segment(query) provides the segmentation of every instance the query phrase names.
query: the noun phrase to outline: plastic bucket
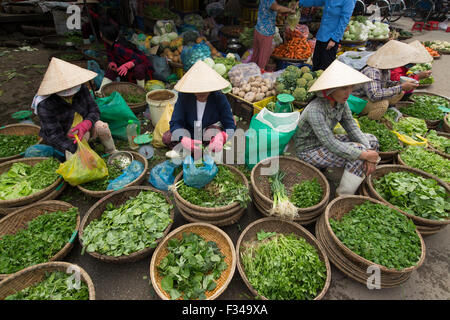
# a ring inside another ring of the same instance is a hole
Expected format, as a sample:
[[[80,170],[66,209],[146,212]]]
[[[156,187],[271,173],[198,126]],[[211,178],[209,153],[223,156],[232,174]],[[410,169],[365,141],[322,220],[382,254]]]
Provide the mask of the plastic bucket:
[[[178,96],[177,92],[165,89],[158,89],[147,93],[146,97],[146,101],[148,105],[151,119],[153,126],[155,127],[159,120],[167,104],[169,103],[173,105],[176,103]]]

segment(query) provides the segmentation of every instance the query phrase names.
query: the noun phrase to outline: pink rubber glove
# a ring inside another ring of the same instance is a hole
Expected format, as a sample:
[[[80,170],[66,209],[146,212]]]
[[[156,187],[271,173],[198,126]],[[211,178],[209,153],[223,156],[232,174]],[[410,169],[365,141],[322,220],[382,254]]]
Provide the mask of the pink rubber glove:
[[[114,62],[110,62],[108,65],[108,69],[110,69],[114,71],[117,71],[117,64]]]
[[[201,147],[197,146],[202,144],[202,142],[198,140],[194,140],[187,137],[183,137],[181,140],[181,145],[182,143],[183,148],[192,152],[196,150],[200,150],[200,148]]]
[[[211,139],[211,141],[208,147],[210,152],[220,152],[223,148],[223,146],[226,142],[228,138],[228,136],[226,132],[222,131],[219,133]]]
[[[80,141],[82,140],[85,133],[89,131],[92,127],[92,122],[89,120],[85,120],[83,121],[70,130],[71,133],[67,135],[70,138],[76,139],[72,133],[75,133],[78,131],[78,133],[77,134]],[[74,144],[78,141],[74,140]]]
[[[127,74],[128,70],[134,67],[134,63],[131,61],[128,62],[123,64],[119,67],[118,66],[117,71],[119,75],[120,76],[125,76]]]

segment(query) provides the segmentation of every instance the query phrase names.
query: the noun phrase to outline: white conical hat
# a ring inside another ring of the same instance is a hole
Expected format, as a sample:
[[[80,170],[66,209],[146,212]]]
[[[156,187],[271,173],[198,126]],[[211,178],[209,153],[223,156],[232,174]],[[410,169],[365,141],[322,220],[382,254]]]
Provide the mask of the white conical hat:
[[[211,92],[221,90],[226,88],[231,84],[221,76],[213,69],[203,62],[204,61],[199,60],[191,67],[177,83],[174,88],[176,91],[186,93],[194,93]]]
[[[416,40],[408,44],[410,46],[416,49],[417,53],[416,51],[414,58],[415,60],[410,63],[428,63],[433,61],[433,57],[431,55],[426,49],[424,45],[418,40]]]
[[[376,51],[375,53],[368,58],[367,63],[368,66],[380,69],[391,69],[403,66],[410,63],[413,63],[417,50],[411,46],[405,43],[395,40],[390,40]]]
[[[57,58],[53,57],[48,67],[40,86],[37,94],[41,96],[44,95],[48,95],[72,88],[93,79],[97,76],[97,73],[80,67]]]
[[[309,90],[309,92],[325,90],[335,88],[342,87],[364,83],[372,81],[372,80],[360,72],[345,64],[336,59],[333,62],[320,76],[313,84]]]

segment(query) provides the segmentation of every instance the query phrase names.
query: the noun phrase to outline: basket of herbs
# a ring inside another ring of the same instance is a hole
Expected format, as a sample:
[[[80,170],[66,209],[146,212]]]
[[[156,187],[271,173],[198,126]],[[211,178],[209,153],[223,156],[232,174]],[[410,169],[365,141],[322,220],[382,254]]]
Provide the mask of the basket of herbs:
[[[31,266],[12,275],[0,283],[0,300],[95,300],[95,288],[92,280],[85,270],[77,265],[71,263],[58,261],[59,262],[51,262],[43,263]],[[81,277],[74,279],[74,270]]]
[[[428,148],[442,156],[448,159],[450,158],[450,133],[443,132],[432,130],[431,130],[427,133],[426,137],[428,144]]]
[[[164,300],[213,300],[219,297],[229,285],[233,277],[236,265],[235,249],[232,241],[226,233],[216,226],[206,223],[190,223],[181,226],[174,230],[159,244],[152,257],[150,265],[150,276],[153,287],[160,298]]]
[[[73,246],[73,241],[77,233],[80,223],[80,216],[77,208],[68,203],[60,201],[41,201],[23,209],[14,212],[0,220],[0,279],[33,265],[53,261],[61,260],[69,253]]]
[[[244,282],[254,296],[266,300],[321,300],[326,293],[331,281],[331,268],[324,249],[314,236],[302,226],[289,221],[281,221],[277,218],[269,217],[254,221],[242,232],[237,242],[236,248],[237,264],[238,270]]]
[[[145,89],[141,87],[134,83],[128,82],[113,82],[105,85],[101,88],[101,92],[102,96],[109,96],[115,91],[119,92],[124,99],[127,103],[130,108],[134,113],[138,113],[144,111],[147,106],[146,97],[146,93]]]
[[[135,186],[119,190],[101,199],[92,206],[83,218],[80,228],[79,240],[83,248],[82,254],[87,253],[93,257],[105,262],[118,263],[134,262],[146,257],[151,254],[158,244],[168,233],[172,225],[174,217],[174,207],[170,199],[162,192],[151,187]]]
[[[21,124],[13,124],[4,126],[0,128],[0,163],[11,160],[16,159],[21,157],[27,148],[33,145],[41,143],[43,139],[39,137],[40,127],[36,125],[30,124]]]

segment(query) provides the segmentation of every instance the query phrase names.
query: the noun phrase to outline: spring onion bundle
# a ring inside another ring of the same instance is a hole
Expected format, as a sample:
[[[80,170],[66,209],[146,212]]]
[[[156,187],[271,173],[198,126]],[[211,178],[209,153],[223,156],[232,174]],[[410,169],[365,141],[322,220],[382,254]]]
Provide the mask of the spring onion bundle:
[[[276,174],[272,175],[269,179],[271,189],[273,196],[273,205],[270,211],[270,215],[275,215],[279,216],[283,218],[292,219],[297,216],[297,209],[295,205],[291,203],[287,194],[286,189],[282,181],[286,173],[279,171]]]

